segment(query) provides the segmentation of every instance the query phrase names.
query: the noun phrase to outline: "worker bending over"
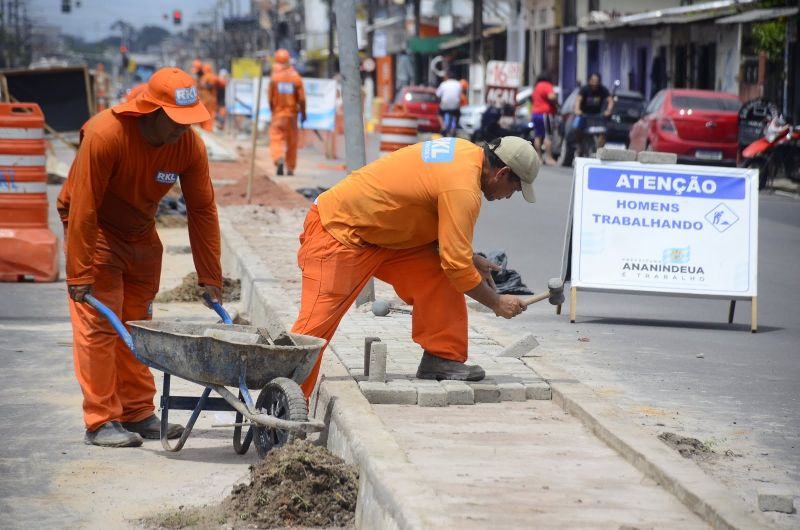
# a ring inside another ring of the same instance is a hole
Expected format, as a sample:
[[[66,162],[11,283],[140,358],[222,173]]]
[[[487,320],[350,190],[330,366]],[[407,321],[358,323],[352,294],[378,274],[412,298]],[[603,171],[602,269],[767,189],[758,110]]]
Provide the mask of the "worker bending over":
[[[210,115],[199,101],[194,78],[177,68],[164,68],[154,73],[141,95],[92,117],[81,129],[80,146],[58,199],[58,211],[64,225],[67,281],[73,333],[73,352],[76,375],[82,389],[86,444],[114,447],[140,446],[143,438],[159,438],[160,426],[154,411],[155,384],[150,370],[136,359],[103,316],[85,302],[85,295],[92,294],[124,321],[151,319],[153,300],[159,288],[162,248],[155,226],[155,216],[160,200],[179,179],[187,207],[189,236],[199,282],[214,301],[221,301],[222,289],[219,225],[205,146],[189,125],[206,121]],[[168,438],[181,437],[182,426],[169,424]]]
[[[503,137],[482,148],[462,139],[444,138],[408,146],[359,169],[319,196],[305,220],[297,262],[302,271],[302,295],[299,315],[291,331],[331,340],[343,315],[372,276],[391,284],[401,299],[414,307],[412,318],[412,339],[424,349],[416,377],[424,379],[482,380],[485,372],[478,365],[467,365],[467,311],[464,293],[493,310],[497,316],[512,318],[526,309],[518,296],[496,294],[490,271],[499,269],[472,251],[473,230],[481,208],[481,195],[490,200],[509,198],[518,190],[529,203],[535,200],[532,184],[541,164],[530,142],[517,137]],[[311,395],[319,372],[322,354],[302,387],[307,398]]]
[[[278,49],[275,54],[268,90],[268,99],[272,115],[272,119],[269,131],[271,160],[276,167],[277,175],[284,175],[284,163],[289,175],[293,175],[296,165],[298,136],[297,121],[299,112],[302,122],[306,122],[306,101],[302,78],[291,65],[288,51],[284,49]]]

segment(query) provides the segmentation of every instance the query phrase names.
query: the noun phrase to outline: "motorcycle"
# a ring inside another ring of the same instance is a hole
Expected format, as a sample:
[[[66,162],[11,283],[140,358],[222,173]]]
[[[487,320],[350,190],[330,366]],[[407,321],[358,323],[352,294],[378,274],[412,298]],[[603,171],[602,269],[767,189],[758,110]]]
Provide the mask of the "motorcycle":
[[[472,142],[487,142],[499,137],[510,136],[518,136],[527,140],[532,140],[533,124],[529,122],[519,123],[514,121],[514,106],[508,105],[501,109],[490,105],[483,114],[479,128],[474,131],[470,138]]]
[[[582,134],[577,134],[577,130],[578,124],[572,123],[576,130],[576,139],[581,137],[580,145],[576,145],[577,149],[577,156],[593,157],[599,148],[600,137],[607,134],[606,118],[601,115],[585,115],[583,116],[576,116],[574,120],[582,119],[586,120],[586,125]]]
[[[759,189],[764,189],[776,179],[781,176],[800,183],[800,126],[793,126],[785,121],[784,117],[779,115],[772,119],[764,129],[764,136],[753,142],[741,152],[744,159],[742,167],[759,169]]]

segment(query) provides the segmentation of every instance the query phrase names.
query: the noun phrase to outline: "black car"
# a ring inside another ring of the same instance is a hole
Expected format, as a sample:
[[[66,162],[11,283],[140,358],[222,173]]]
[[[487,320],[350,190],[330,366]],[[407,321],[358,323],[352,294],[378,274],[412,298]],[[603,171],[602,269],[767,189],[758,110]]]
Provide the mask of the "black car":
[[[611,92],[615,102],[613,111],[607,122],[606,144],[617,144],[621,147],[627,147],[629,131],[633,124],[640,118],[644,108],[644,97],[639,92],[615,89]],[[559,108],[553,128],[553,155],[558,161],[559,165],[571,166],[575,152],[575,135],[572,125],[575,103],[579,91],[577,87],[570,94]]]

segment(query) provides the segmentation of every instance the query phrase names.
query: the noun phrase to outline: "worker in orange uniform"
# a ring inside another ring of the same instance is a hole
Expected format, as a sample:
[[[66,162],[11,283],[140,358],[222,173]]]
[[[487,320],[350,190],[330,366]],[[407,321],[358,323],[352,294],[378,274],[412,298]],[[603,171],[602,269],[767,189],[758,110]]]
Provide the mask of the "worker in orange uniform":
[[[467,312],[464,293],[493,310],[497,316],[512,318],[527,308],[518,296],[497,294],[490,273],[500,269],[472,251],[472,236],[481,206],[481,193],[489,201],[511,197],[518,190],[528,202],[534,202],[533,182],[541,164],[530,142],[517,137],[503,137],[481,148],[464,139],[448,137],[408,146],[357,170],[318,197],[306,216],[297,260],[302,272],[302,292],[300,313],[291,331],[331,340],[343,315],[372,276],[392,285],[400,298],[412,306],[412,339],[424,349],[416,378],[479,381],[486,375],[480,366],[467,364]],[[319,373],[321,354],[302,388],[307,398],[311,395]]]
[[[159,420],[154,413],[155,384],[151,371],[133,356],[108,322],[84,300],[91,293],[124,321],[150,319],[153,300],[159,288],[162,247],[155,228],[155,216],[160,200],[179,179],[187,207],[189,236],[199,280],[213,301],[221,301],[222,289],[219,224],[205,146],[189,125],[208,119],[208,113],[198,99],[194,78],[177,68],[162,68],[151,77],[143,94],[94,116],[81,129],[80,146],[58,199],[58,211],[64,225],[67,281],[73,334],[73,352],[76,375],[84,395],[83,406],[87,444],[114,447],[140,446],[143,438],[159,438]],[[168,438],[180,437],[182,426],[169,424]]]
[[[271,157],[276,169],[276,175],[284,175],[284,163],[289,175],[293,175],[296,166],[298,133],[297,124],[298,112],[303,123],[306,119],[306,102],[302,78],[291,65],[288,51],[284,49],[278,49],[275,54],[268,90],[268,98],[272,116],[269,132]]]
[[[217,89],[219,81],[213,71],[211,64],[205,63],[202,65],[203,73],[198,83],[198,95],[201,102],[206,108],[210,115],[209,119],[201,123],[201,127],[205,130],[210,132],[213,131],[217,107]]]

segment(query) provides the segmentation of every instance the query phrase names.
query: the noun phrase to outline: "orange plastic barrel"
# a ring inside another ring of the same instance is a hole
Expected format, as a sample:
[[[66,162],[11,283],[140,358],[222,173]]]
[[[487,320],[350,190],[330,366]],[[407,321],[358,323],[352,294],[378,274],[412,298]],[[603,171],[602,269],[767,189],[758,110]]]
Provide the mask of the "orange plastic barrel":
[[[401,112],[388,112],[381,115],[380,130],[380,148],[381,156],[416,143],[417,143],[417,120],[414,116]]]
[[[50,281],[57,279],[57,238],[48,228],[48,210],[46,160],[46,143],[44,137],[44,116],[39,106],[34,103],[0,103],[0,281],[17,281],[21,280]]]

